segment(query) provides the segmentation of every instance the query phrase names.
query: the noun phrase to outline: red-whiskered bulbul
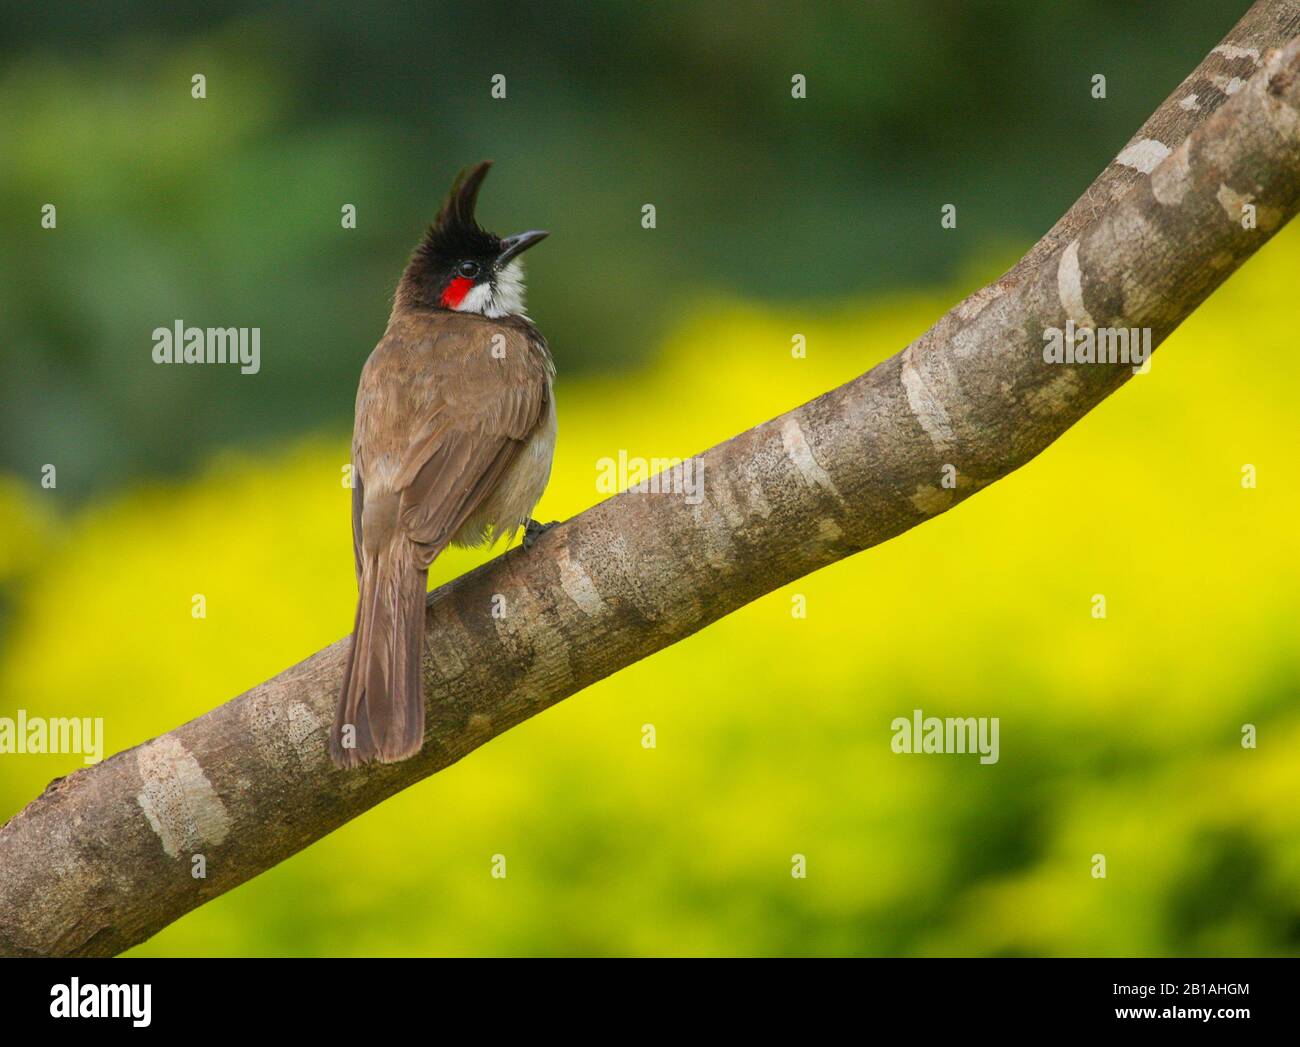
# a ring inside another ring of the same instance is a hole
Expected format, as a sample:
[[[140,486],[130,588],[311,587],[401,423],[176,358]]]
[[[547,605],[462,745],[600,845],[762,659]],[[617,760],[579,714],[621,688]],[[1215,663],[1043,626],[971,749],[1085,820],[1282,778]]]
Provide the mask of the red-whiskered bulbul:
[[[356,401],[352,456],[353,474],[352,529],[359,597],[351,645],[330,740],[330,756],[339,767],[404,760],[421,750],[425,719],[421,674],[428,566],[449,545],[478,546],[525,527],[525,547],[542,529],[530,516],[549,479],[556,434],[552,381],[555,369],[545,340],[524,312],[521,253],[548,235],[536,230],[501,238],[480,228],[475,217],[477,196],[491,163],[485,162],[462,172],[401,277],[386,332],[363,367]]]

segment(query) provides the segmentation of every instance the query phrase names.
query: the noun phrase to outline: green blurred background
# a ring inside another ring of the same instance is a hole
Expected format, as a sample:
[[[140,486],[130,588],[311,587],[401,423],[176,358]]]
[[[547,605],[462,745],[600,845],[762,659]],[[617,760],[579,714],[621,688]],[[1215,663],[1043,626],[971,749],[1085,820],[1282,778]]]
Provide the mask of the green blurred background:
[[[1241,14],[1246,1],[999,3],[318,4],[9,4],[0,8],[0,715],[104,716],[110,753],[137,744],[228,699],[347,632],[356,593],[343,486],[356,375],[383,327],[400,267],[458,167],[495,157],[479,213],[496,231],[549,227],[554,235],[530,256],[530,309],[557,354],[561,434],[553,482],[537,515],[563,519],[596,502],[597,458],[687,456],[846,380],[897,350],[1036,239]],[[1300,229],[1290,227],[1229,281],[1135,380],[1026,468],[947,516],[775,594],[526,724],[154,937],[138,954],[1084,954],[1089,955],[1300,953],[1300,683],[1294,308]],[[893,755],[889,723],[912,711],[1001,717],[1001,761]],[[175,322],[262,328],[262,371],[153,365],[150,331]],[[9,817],[80,757],[0,756],[0,817]],[[455,551],[436,562],[434,585],[463,572],[486,554]],[[939,228],[942,204],[958,205],[958,229]],[[43,204],[58,206],[58,229],[39,227]],[[792,74],[808,76],[808,98],[790,98]],[[1258,726],[1259,748],[1241,748],[1242,724]],[[208,619],[190,617],[194,592],[207,594]],[[808,358],[791,359],[793,333],[807,335]],[[190,98],[192,74],[207,76],[207,99]],[[1109,617],[1091,618],[1092,594],[1106,594]],[[640,227],[642,204],[656,204],[657,229]],[[57,489],[39,486],[44,464],[58,466]],[[357,229],[340,228],[342,205],[356,205]],[[507,76],[506,100],[488,94],[495,73]],[[1107,879],[1091,877],[1093,854],[1107,855]],[[1107,99],[1089,95],[1096,72],[1107,75]],[[807,879],[790,876],[793,854],[807,856]],[[507,855],[507,879],[489,876],[496,853]],[[1258,489],[1241,487],[1245,463],[1257,466]]]

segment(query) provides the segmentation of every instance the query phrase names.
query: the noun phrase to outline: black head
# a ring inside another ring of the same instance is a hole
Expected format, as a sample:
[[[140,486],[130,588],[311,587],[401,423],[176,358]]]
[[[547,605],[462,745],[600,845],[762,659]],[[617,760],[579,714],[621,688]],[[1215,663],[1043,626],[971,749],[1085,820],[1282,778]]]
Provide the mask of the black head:
[[[492,164],[489,160],[460,172],[443,206],[414,253],[398,288],[399,305],[479,312],[493,317],[523,313],[523,276],[516,256],[548,235],[545,231],[535,230],[502,239],[480,227],[475,216],[478,193]]]

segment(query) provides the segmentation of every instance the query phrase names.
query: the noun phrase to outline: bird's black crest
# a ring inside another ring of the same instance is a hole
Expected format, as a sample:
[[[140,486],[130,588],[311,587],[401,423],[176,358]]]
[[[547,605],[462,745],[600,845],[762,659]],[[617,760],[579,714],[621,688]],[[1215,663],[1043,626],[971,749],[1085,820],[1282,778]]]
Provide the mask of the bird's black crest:
[[[498,238],[478,225],[475,215],[478,193],[493,161],[484,161],[473,167],[465,169],[458,175],[444,204],[420,245],[420,252],[431,261],[443,261],[468,257],[480,257],[495,253],[499,243]]]
[[[468,259],[483,260],[495,257],[502,246],[499,238],[480,227],[474,217],[479,190],[491,166],[491,161],[485,161],[463,171],[458,175],[442,208],[414,251],[398,285],[396,301],[401,306],[436,306],[442,289],[455,274],[455,266],[459,261]]]

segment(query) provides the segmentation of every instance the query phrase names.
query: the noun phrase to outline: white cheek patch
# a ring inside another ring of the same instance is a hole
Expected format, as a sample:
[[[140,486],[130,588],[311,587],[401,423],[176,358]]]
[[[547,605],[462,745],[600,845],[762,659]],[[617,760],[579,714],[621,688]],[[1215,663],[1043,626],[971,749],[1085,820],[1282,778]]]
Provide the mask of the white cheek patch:
[[[524,316],[525,289],[523,268],[520,259],[511,261],[489,281],[475,285],[454,308],[458,311],[477,313],[492,318],[499,318],[513,315]]]
[[[514,259],[495,275],[495,289],[492,305],[497,311],[488,313],[489,316],[523,315],[525,308],[525,288],[523,267],[520,259]]]
[[[487,313],[492,301],[492,289],[489,281],[476,285],[470,289],[455,307],[457,311],[477,313],[487,315],[495,315]]]

